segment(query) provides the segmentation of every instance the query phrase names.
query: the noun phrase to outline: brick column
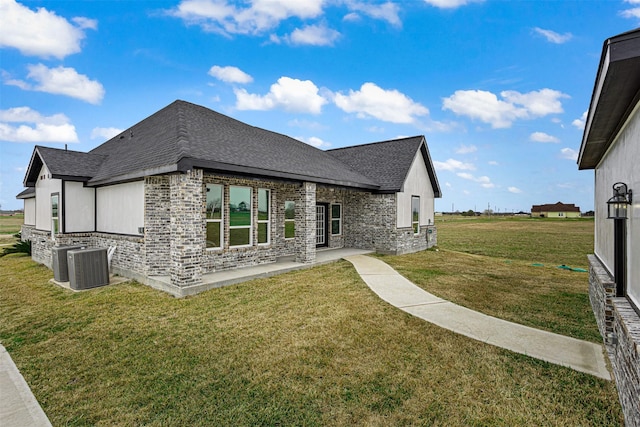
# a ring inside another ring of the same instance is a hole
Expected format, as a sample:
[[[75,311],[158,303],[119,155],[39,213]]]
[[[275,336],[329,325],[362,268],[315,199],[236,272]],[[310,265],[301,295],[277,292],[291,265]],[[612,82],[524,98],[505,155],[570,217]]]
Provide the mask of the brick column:
[[[304,182],[297,192],[298,198],[296,202],[295,235],[295,246],[296,262],[307,263],[311,263],[315,262],[316,256],[316,183]]]
[[[169,271],[172,285],[183,287],[200,284],[202,276],[202,270],[201,266],[204,243],[203,196],[203,175],[202,170],[193,170],[183,174],[171,175],[169,179],[170,183],[170,266]]]
[[[145,198],[144,241],[144,246],[146,263],[145,270],[147,275],[168,275],[171,262],[170,253],[171,231],[171,203],[169,175],[146,177],[144,186]]]

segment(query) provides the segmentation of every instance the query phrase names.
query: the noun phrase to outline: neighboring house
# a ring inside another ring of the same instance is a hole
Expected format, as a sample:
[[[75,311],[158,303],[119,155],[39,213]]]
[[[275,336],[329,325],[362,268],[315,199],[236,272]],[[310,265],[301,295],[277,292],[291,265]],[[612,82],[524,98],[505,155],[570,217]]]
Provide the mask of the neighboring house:
[[[579,207],[577,207],[573,204],[565,204],[561,202],[553,204],[533,205],[531,209],[531,216],[534,217],[557,218],[577,218],[581,216]]]
[[[586,125],[578,159],[579,169],[595,169],[595,232],[594,255],[589,255],[590,269],[590,297],[592,306],[611,361],[627,426],[640,426],[640,286],[640,28],[630,32],[618,35],[605,41],[587,118]],[[627,220],[617,220],[608,219],[607,201],[613,196],[613,185],[620,182],[624,183],[635,192],[632,203],[627,207]],[[617,291],[615,273],[619,265],[620,277],[626,276],[626,287]],[[623,232],[614,236],[614,224],[621,221],[622,229],[626,228],[626,239]],[[614,248],[616,240],[627,256],[617,255]]]
[[[83,244],[93,247],[118,246],[112,262],[112,271],[180,296],[194,293],[208,288],[201,278],[211,272],[272,262],[282,256],[292,256],[300,263],[314,263],[317,248],[357,248],[397,254],[423,250],[436,244],[434,221],[434,198],[442,196],[424,136],[418,136],[327,151],[323,151],[284,135],[251,126],[203,107],[182,101],[176,101],[87,153],[35,146],[24,181],[27,189],[18,196],[25,200],[25,222],[22,235],[32,240],[32,259],[51,267],[51,247],[70,244]]]

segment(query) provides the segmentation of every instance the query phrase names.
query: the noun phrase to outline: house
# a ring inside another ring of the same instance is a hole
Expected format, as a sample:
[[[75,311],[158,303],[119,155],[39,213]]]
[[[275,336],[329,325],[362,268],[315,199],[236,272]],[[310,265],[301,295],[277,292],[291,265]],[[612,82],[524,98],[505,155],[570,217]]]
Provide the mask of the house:
[[[590,270],[590,296],[591,304],[611,362],[627,426],[640,426],[640,325],[640,221],[640,198],[624,191],[624,186],[636,193],[640,190],[640,28],[608,39],[604,43],[578,159],[579,170],[593,169],[595,173],[595,231],[594,254],[589,256]],[[627,219],[609,219],[608,201],[614,201],[614,185],[618,196],[623,196],[632,204],[622,203]]]
[[[191,294],[209,288],[202,278],[205,273],[274,262],[281,257],[289,256],[301,263],[314,263],[317,250],[324,248],[356,248],[396,254],[423,250],[436,244],[436,230],[434,226],[434,199],[441,194],[424,135],[324,151],[284,135],[251,126],[201,106],[178,100],[87,153],[35,146],[24,180],[25,190],[17,196],[24,199],[25,219],[22,237],[32,241],[32,259],[51,267],[52,247],[79,243],[91,247],[117,246],[112,262],[112,271],[180,296]]]
[[[531,216],[534,217],[559,218],[577,218],[581,216],[579,207],[577,207],[573,204],[565,204],[561,202],[553,204],[533,205],[531,209]]]

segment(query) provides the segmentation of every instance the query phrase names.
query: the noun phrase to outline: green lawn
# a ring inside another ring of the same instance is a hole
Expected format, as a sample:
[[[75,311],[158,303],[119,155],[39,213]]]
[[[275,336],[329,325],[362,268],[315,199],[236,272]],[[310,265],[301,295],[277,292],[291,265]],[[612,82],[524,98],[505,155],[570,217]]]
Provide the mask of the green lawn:
[[[17,214],[12,216],[6,215],[0,215],[0,235],[5,234],[15,234],[19,232],[24,221],[24,217],[23,214]]]
[[[76,293],[50,285],[51,271],[18,254],[0,258],[0,337],[54,425],[120,426],[267,425],[348,426],[431,425],[441,426],[622,425],[622,417],[613,383],[465,338],[413,317],[383,302],[366,287],[349,263],[345,261],[206,292],[180,300],[134,282]],[[460,257],[456,263],[460,274],[470,276],[492,257],[449,253]],[[538,277],[557,272],[552,267],[531,267]],[[431,265],[432,277],[449,277],[444,269]],[[483,281],[494,281],[489,270]],[[422,253],[446,256],[446,251]],[[446,226],[439,230],[447,240]]]

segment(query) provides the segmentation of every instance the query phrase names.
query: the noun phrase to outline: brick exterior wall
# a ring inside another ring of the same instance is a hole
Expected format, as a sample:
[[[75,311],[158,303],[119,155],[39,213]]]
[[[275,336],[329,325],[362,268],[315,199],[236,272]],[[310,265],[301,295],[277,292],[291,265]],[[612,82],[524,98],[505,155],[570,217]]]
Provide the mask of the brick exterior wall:
[[[300,183],[206,173],[196,168],[188,173],[148,177],[144,180],[144,236],[115,235],[104,233],[78,233],[57,235],[55,241],[51,239],[50,233],[23,226],[23,238],[32,240],[33,260],[51,267],[51,249],[58,245],[82,244],[92,247],[118,246],[112,262],[112,272],[151,284],[155,283],[155,275],[170,281],[169,287],[160,287],[179,296],[187,288],[204,290],[201,276],[212,272],[273,262],[279,257],[292,256],[297,262],[313,263],[316,256],[316,203],[326,203],[329,224],[327,247],[332,248],[350,247],[373,250],[384,253],[400,254],[423,250],[438,243],[435,226],[421,226],[419,235],[414,235],[411,228],[396,229],[396,194],[373,194],[368,192],[306,182]],[[252,192],[253,224],[251,245],[244,247],[229,247],[229,186],[251,187]],[[217,249],[206,248],[206,184],[222,184],[224,189],[223,216],[223,248]],[[257,244],[258,228],[257,218],[258,189],[270,189],[270,240],[268,244]],[[285,201],[295,201],[295,238],[285,240],[284,209]],[[342,208],[342,234],[332,235],[330,226],[331,204],[340,204]]]
[[[195,169],[183,174],[178,174],[169,176],[170,190],[170,264],[169,271],[172,285],[182,287],[200,284],[202,275],[202,262],[205,227],[203,212],[204,197],[203,188],[203,170]]]
[[[316,255],[316,183],[305,182],[297,191],[297,201],[295,217],[295,250],[296,262],[305,263],[314,263]]]
[[[144,192],[145,196],[144,235],[144,250],[146,257],[146,275],[169,275],[170,252],[166,249],[170,247],[171,237],[171,213],[170,184],[168,176],[154,176],[145,178]]]
[[[31,225],[27,225],[23,224],[21,227],[20,235],[22,241],[27,241],[31,240],[31,235],[34,230],[35,230],[35,226]]]
[[[589,255],[590,270],[589,285],[589,294],[591,303],[612,367],[625,420],[626,426],[640,427],[640,317],[625,297],[615,297],[615,282],[595,255]]]

